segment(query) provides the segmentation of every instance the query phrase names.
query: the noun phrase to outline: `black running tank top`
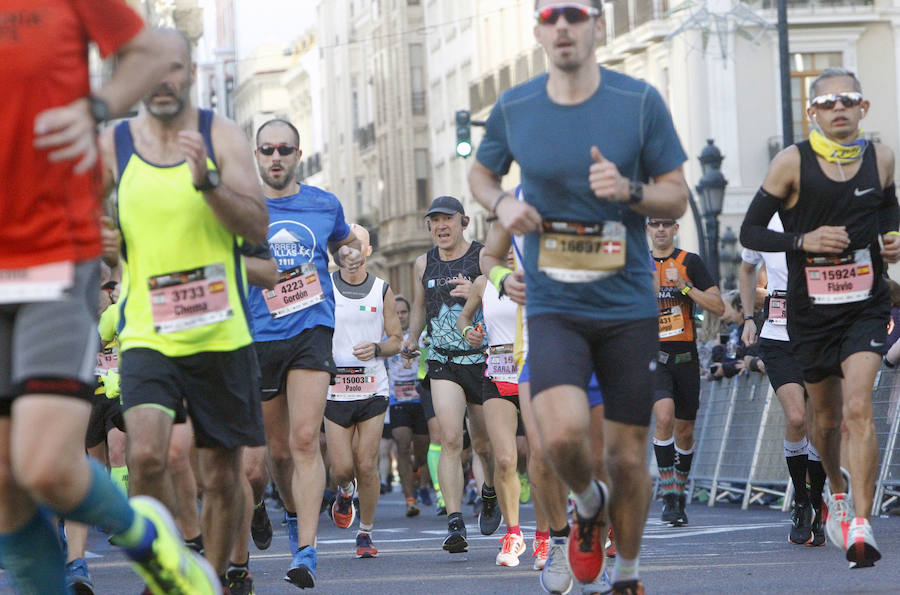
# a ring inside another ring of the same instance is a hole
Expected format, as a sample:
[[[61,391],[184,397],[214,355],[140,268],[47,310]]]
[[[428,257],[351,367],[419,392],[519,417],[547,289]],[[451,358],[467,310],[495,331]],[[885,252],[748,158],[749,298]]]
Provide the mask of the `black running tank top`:
[[[793,337],[795,325],[791,321],[803,323],[796,330],[803,333],[801,326],[837,324],[840,319],[857,310],[883,306],[888,309],[887,286],[883,278],[884,266],[880,253],[878,215],[884,196],[877,165],[875,148],[870,142],[865,150],[859,170],[850,180],[834,181],[824,173],[809,142],[804,140],[796,145],[800,153],[801,163],[799,196],[796,205],[788,210],[781,209],[780,213],[786,232],[805,233],[824,225],[833,226],[845,226],[850,239],[850,246],[842,256],[851,255],[854,251],[869,248],[874,276],[871,297],[866,300],[846,304],[814,305],[809,298],[805,268],[808,258],[816,255],[801,251],[787,252],[788,274],[788,311],[789,331]]]
[[[470,364],[484,361],[484,356],[481,352],[475,353],[456,328],[456,321],[465,304],[465,299],[449,295],[455,286],[448,281],[461,275],[472,282],[481,274],[479,260],[480,251],[483,245],[473,241],[464,255],[458,259],[447,261],[441,260],[436,246],[427,252],[425,268],[422,279],[425,295],[426,319],[432,343],[428,358],[443,362],[450,356],[455,363]],[[484,319],[480,308],[473,319],[473,325]]]

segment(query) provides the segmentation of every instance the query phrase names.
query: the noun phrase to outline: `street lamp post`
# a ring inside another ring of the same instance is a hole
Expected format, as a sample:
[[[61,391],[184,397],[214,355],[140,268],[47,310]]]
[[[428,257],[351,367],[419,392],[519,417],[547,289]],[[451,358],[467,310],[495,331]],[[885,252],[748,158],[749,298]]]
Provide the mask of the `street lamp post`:
[[[737,269],[737,265],[740,261],[740,256],[738,250],[738,239],[732,228],[729,225],[720,240],[721,248],[720,258],[722,262],[724,280],[722,284],[722,288],[727,290],[736,288]]]
[[[696,187],[697,192],[701,199],[701,209],[706,228],[705,232],[707,265],[713,275],[715,281],[718,285],[720,277],[719,270],[719,224],[718,217],[722,211],[725,189],[728,183],[720,169],[724,158],[712,139],[708,139],[707,143],[698,158],[702,166],[703,174]]]

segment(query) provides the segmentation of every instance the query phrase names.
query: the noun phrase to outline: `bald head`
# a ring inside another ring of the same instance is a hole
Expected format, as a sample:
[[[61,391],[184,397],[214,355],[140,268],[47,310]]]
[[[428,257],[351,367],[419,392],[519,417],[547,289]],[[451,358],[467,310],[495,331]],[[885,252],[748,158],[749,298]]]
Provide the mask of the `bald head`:
[[[179,52],[180,56],[184,59],[189,70],[192,63],[192,44],[185,34],[176,28],[162,27],[157,29],[158,34],[166,43],[168,48]]]
[[[361,253],[365,259],[372,254],[372,248],[370,242],[370,233],[363,227],[355,223],[350,225],[351,230],[356,237],[360,241],[361,247]]]

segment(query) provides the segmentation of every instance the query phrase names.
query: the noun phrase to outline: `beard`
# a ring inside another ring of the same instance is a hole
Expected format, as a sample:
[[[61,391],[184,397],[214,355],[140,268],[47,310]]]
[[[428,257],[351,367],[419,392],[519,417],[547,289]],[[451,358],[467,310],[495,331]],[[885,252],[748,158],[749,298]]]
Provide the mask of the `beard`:
[[[185,108],[190,87],[186,87],[184,92],[180,94],[173,88],[167,85],[160,85],[145,96],[142,102],[149,113],[154,117],[163,121],[170,121],[177,117]],[[157,105],[153,103],[154,96],[161,93],[169,93],[174,100],[174,102],[167,105]]]
[[[280,191],[284,189],[289,185],[294,182],[295,176],[293,172],[287,169],[284,169],[285,175],[280,178],[274,178],[266,171],[262,172],[261,176],[264,182],[270,187],[276,190]]]

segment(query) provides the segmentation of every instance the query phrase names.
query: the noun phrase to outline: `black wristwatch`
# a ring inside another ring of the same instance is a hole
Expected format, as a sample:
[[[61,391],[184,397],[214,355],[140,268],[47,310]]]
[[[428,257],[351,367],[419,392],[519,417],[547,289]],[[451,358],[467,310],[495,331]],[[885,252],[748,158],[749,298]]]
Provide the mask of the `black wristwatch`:
[[[382,351],[381,347],[379,343],[374,343],[375,357],[380,357],[382,353]]]
[[[195,189],[201,192],[216,189],[221,183],[221,176],[217,170],[208,169],[205,177],[199,185],[194,185]]]
[[[110,110],[108,104],[102,99],[94,95],[89,95],[87,98],[89,102],[89,107],[90,113],[96,124],[99,124],[108,120],[110,116]]]
[[[744,321],[753,320],[754,320],[754,316],[752,315],[744,315],[743,317]]]
[[[644,186],[642,182],[630,180],[629,182],[630,192],[630,197],[627,204],[632,205],[640,203],[643,199],[643,188]]]

